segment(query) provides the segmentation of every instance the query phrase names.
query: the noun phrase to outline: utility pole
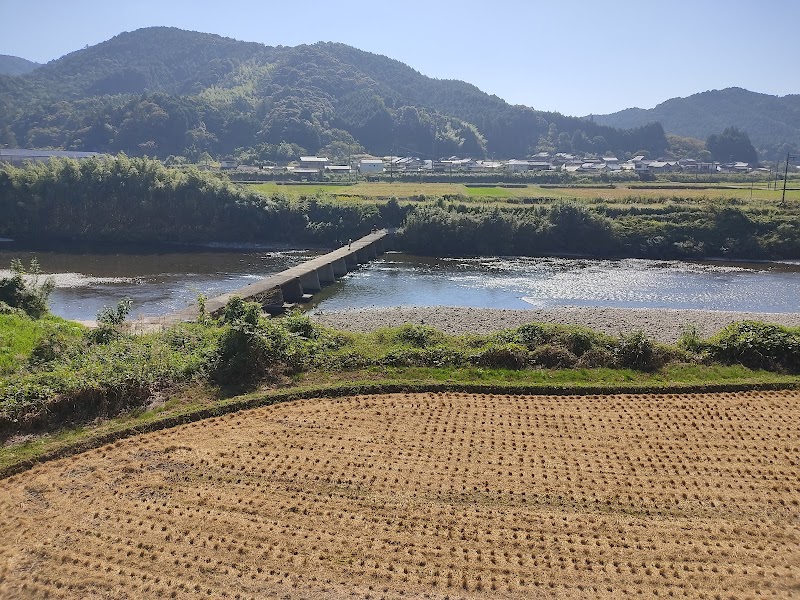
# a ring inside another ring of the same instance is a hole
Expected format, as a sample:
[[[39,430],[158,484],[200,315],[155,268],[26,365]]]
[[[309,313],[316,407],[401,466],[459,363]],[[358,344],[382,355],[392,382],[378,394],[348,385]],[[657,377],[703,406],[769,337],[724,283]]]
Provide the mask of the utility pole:
[[[787,152],[787,156],[786,160],[784,177],[782,197],[780,205],[781,207],[785,206],[785,198],[786,188],[788,176],[788,167],[790,159],[794,159],[798,157],[791,155],[791,153]]]

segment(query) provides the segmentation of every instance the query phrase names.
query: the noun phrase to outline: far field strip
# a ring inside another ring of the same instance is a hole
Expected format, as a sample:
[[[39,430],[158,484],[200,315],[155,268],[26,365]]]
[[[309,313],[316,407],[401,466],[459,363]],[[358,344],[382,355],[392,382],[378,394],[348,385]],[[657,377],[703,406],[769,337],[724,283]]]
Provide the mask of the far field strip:
[[[524,598],[546,596],[569,598],[666,597],[793,598],[800,587],[800,390],[750,392],[542,396],[455,392],[314,398],[234,413],[111,443],[85,453],[46,463],[0,482],[0,596],[7,597],[199,597],[408,598]]]
[[[394,197],[405,200],[421,196],[432,198],[443,196],[461,196],[475,200],[500,201],[510,199],[538,198],[543,199],[598,199],[611,201],[631,198],[657,200],[673,198],[677,201],[688,199],[729,199],[734,198],[751,201],[751,190],[748,184],[676,184],[656,183],[647,185],[639,184],[615,184],[613,188],[600,185],[584,186],[545,186],[530,184],[523,187],[508,187],[487,185],[478,187],[467,186],[462,183],[360,182],[352,185],[318,184],[280,184],[273,182],[248,184],[248,188],[265,194],[282,193],[295,197],[327,194],[343,198],[384,199]],[[782,189],[767,189],[761,181],[752,190],[752,202],[778,202],[782,196]],[[800,189],[787,189],[786,200],[800,200]]]

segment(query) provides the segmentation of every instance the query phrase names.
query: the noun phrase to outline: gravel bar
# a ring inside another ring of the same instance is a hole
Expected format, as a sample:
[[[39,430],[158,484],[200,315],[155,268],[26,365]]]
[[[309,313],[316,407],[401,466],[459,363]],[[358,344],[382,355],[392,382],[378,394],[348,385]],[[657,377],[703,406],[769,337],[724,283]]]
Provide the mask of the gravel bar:
[[[613,335],[641,330],[657,341],[674,344],[687,326],[694,325],[702,337],[709,337],[730,323],[746,320],[755,320],[789,326],[800,326],[800,313],[763,313],[677,309],[583,307],[566,307],[543,309],[494,309],[463,307],[391,307],[385,308],[350,309],[330,312],[317,310],[308,315],[313,321],[342,330],[363,332],[410,323],[430,325],[448,334],[459,335],[471,333],[484,334],[504,329],[517,327],[530,322],[538,322],[581,325]]]

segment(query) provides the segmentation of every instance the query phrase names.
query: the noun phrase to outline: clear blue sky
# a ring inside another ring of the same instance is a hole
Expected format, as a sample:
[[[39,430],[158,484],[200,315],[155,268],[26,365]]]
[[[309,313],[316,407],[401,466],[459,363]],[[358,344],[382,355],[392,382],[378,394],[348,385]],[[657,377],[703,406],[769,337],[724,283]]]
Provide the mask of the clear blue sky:
[[[601,114],[634,106],[649,108],[669,98],[733,86],[771,94],[800,93],[798,28],[800,24],[800,0],[755,0],[585,1],[471,1],[393,2],[385,0],[359,1],[274,1],[137,0],[133,2],[85,0],[0,0],[0,52],[44,63],[75,50],[106,40],[122,32],[155,25],[171,26],[268,44],[289,46],[320,41],[336,41],[397,59],[432,77],[465,80],[508,101],[572,115]]]

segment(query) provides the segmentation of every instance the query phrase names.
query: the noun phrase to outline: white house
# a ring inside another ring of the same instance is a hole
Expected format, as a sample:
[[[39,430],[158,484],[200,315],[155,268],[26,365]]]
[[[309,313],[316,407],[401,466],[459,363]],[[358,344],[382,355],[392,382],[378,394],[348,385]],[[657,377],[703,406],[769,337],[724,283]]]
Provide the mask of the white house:
[[[226,170],[233,169],[237,169],[239,165],[238,161],[234,158],[230,157],[220,158],[220,169]]]
[[[379,159],[362,159],[359,164],[359,169],[360,173],[364,174],[377,173],[384,173],[384,164],[383,160]]]
[[[507,168],[511,172],[524,172],[530,170],[530,163],[525,160],[512,159],[505,163]]]
[[[411,171],[418,170],[424,165],[423,161],[415,157],[397,157],[391,159],[391,168],[394,170],[400,170]]]
[[[329,159],[325,157],[309,156],[300,156],[300,169],[315,169],[318,171],[322,171],[329,164]]]

